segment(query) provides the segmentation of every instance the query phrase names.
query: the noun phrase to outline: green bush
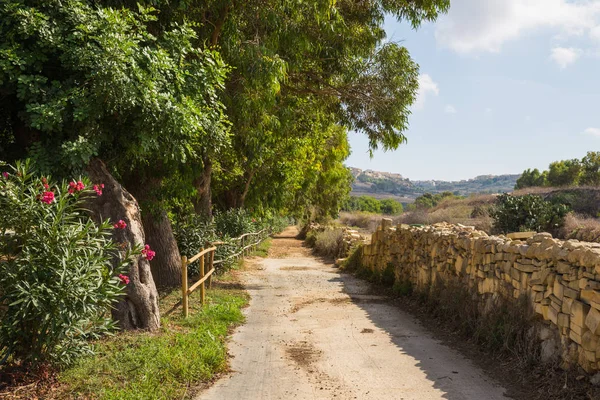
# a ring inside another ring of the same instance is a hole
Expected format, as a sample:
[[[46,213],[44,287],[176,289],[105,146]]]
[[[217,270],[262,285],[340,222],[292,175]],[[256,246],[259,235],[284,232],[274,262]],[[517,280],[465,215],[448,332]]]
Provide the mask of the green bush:
[[[268,228],[268,232],[280,232],[292,222],[288,218],[268,213],[261,218],[254,218],[245,210],[233,209],[215,214],[214,222],[208,222],[202,216],[195,214],[178,215],[173,218],[173,230],[181,254],[191,257],[214,242],[226,242],[217,246],[215,253],[215,260],[226,260],[218,266],[219,273],[227,270],[234,264],[235,260],[228,257],[241,251],[239,242],[232,240],[246,233],[255,232]],[[188,265],[188,275],[193,276],[199,275],[199,261]]]
[[[215,213],[214,218],[215,228],[220,237],[238,237],[245,233],[253,232],[257,229],[256,219],[254,219],[246,209],[234,209],[228,209],[230,210]]]
[[[498,196],[496,204],[492,209],[490,213],[494,220],[494,228],[497,232],[504,233],[524,231],[534,231],[539,232],[543,231],[552,232],[556,232],[564,223],[564,218],[569,211],[569,207],[563,204],[552,203],[544,200],[539,196],[534,195],[514,196],[505,194]]]
[[[0,178],[0,267],[0,354],[10,355],[12,362],[22,362],[28,365],[46,363],[69,365],[79,356],[93,352],[87,340],[97,337],[115,327],[108,314],[110,308],[122,293],[124,286],[116,275],[123,270],[132,254],[123,254],[123,261],[114,270],[111,261],[118,252],[117,245],[111,241],[111,225],[108,220],[98,226],[87,217],[83,208],[86,196],[96,196],[89,182],[83,180],[78,187],[73,181],[72,186],[64,182],[59,185],[31,174],[28,163],[20,163],[9,173],[5,172]]]

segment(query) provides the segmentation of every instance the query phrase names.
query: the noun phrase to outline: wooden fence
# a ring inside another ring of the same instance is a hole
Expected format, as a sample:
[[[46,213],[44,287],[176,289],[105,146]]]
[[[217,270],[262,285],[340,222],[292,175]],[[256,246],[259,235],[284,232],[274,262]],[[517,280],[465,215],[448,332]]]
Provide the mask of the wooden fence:
[[[182,276],[182,297],[183,315],[187,318],[189,314],[189,297],[196,289],[200,288],[202,306],[205,304],[206,281],[210,289],[212,280],[212,275],[215,271],[215,266],[223,263],[234,258],[242,257],[248,254],[259,244],[270,235],[270,228],[266,228],[258,232],[246,233],[235,239],[231,242],[212,242],[210,248],[204,249],[189,259],[185,256],[181,256],[182,262],[181,272]],[[240,250],[223,259],[215,261],[214,258],[217,246],[227,246],[232,245],[240,248]],[[188,266],[195,261],[199,261],[199,273],[200,279],[194,283],[191,287],[188,287]]]

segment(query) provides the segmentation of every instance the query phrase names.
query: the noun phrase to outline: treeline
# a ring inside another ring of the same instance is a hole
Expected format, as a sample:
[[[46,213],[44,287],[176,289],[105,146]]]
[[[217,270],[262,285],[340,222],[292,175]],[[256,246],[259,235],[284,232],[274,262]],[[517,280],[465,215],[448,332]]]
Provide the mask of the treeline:
[[[174,223],[194,214],[209,222],[214,211],[246,208],[253,218],[282,215],[311,220],[337,214],[341,201],[350,191],[351,173],[342,165],[349,153],[347,131],[352,130],[367,135],[371,148],[395,149],[405,141],[404,131],[418,87],[418,67],[404,47],[385,39],[384,17],[392,17],[416,27],[423,21],[431,21],[449,8],[449,0],[401,1],[338,1],[320,0],[308,2],[250,0],[246,1],[8,0],[0,1],[0,159],[12,165],[27,158],[37,177],[53,177],[52,182],[72,182],[78,189],[81,176],[103,193],[85,205],[94,221],[107,220],[119,227],[111,237],[125,248],[152,248],[152,257],[137,257],[129,268],[127,290],[118,306],[116,318],[122,328],[158,329],[159,322],[156,287],[172,288],[180,284],[180,249],[173,230]],[[44,192],[31,197],[53,208],[70,198],[56,186],[41,187],[39,179],[31,178],[23,186]],[[2,172],[15,173],[7,165]]]
[[[515,189],[520,189],[530,187],[542,187],[579,186],[591,185],[596,186],[600,185],[600,152],[589,151],[586,156],[581,159],[577,159],[565,160],[553,162],[549,165],[549,169],[541,172],[537,169],[526,169],[517,181]]]
[[[350,196],[341,204],[341,210],[351,212],[356,211],[367,212],[390,215],[400,215],[403,211],[403,204],[393,199],[385,199],[379,200],[373,197],[364,195],[362,196]]]

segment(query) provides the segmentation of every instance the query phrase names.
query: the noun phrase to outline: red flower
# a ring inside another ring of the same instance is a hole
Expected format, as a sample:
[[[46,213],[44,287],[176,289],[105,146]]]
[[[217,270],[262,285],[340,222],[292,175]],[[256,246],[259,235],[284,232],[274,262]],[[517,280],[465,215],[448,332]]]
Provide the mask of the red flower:
[[[99,184],[101,185],[94,185],[93,188],[95,192],[96,192],[98,196],[102,196],[102,189],[104,188],[104,184]]]
[[[2,176],[6,179],[8,179],[9,175],[9,173],[7,172],[2,172]]]
[[[125,229],[127,226],[126,222],[122,220],[120,220],[115,224],[112,226],[116,229]]]
[[[147,243],[144,248],[141,252],[144,257],[149,261],[150,261],[154,258],[156,253],[152,250],[151,250],[149,245]]]
[[[86,186],[80,181],[77,182],[73,181],[69,183],[69,186],[68,193],[72,194],[76,192],[78,192],[84,189],[85,187]]]
[[[118,276],[123,284],[125,285],[129,284],[130,280],[128,276],[127,275],[119,274],[119,276]]]
[[[47,204],[51,204],[55,199],[55,197],[54,193],[50,191],[45,191],[42,196],[41,201]]]

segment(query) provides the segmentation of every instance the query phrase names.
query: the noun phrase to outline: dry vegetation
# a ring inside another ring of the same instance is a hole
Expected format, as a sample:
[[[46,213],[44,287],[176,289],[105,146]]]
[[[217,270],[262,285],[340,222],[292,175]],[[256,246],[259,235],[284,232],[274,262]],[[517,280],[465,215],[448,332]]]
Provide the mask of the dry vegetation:
[[[479,229],[487,232],[491,231],[492,220],[489,214],[489,209],[493,204],[495,200],[495,196],[491,195],[476,195],[463,199],[448,199],[443,201],[434,208],[426,210],[418,210],[406,212],[399,216],[392,218],[394,224],[431,224],[439,222],[459,223],[465,225],[471,225]],[[359,228],[360,231],[371,233],[375,231],[382,218],[387,217],[382,215],[369,213],[360,212],[350,213],[345,212],[340,214],[339,222],[344,225]]]
[[[464,199],[447,199],[431,209],[410,211],[392,218],[394,224],[431,224],[442,222],[472,226],[491,234],[493,221],[489,212],[497,197],[493,195],[474,195]],[[600,218],[587,216],[573,211],[567,215],[564,226],[560,229],[557,237],[563,239],[574,239],[591,242],[600,242]],[[343,225],[356,228],[363,233],[373,233],[385,215],[361,212],[342,212],[338,221]],[[581,202],[577,207],[591,208],[598,205],[593,201],[599,188],[568,188],[567,190],[576,190],[575,195],[582,193],[578,198]],[[515,191],[515,194],[536,194],[544,197],[565,193],[565,188],[531,188]],[[584,197],[582,190],[586,190]]]

